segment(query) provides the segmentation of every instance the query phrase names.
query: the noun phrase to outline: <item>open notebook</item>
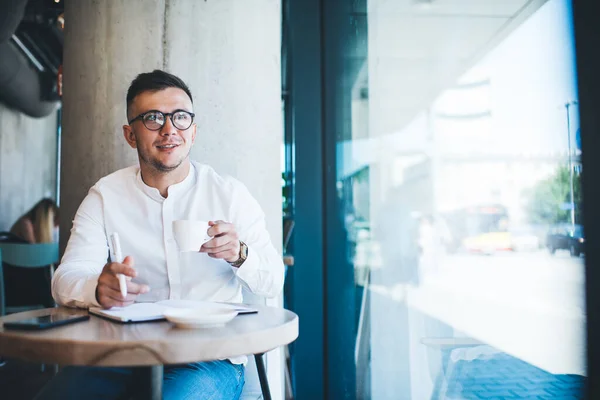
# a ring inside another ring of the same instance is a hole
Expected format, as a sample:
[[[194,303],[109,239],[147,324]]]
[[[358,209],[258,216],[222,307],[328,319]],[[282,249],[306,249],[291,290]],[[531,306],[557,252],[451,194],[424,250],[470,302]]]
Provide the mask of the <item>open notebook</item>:
[[[126,307],[113,307],[109,309],[95,308],[90,308],[89,313],[120,322],[139,322],[161,320],[165,319],[164,315],[164,311],[169,308],[208,308],[212,307],[225,308],[230,308],[239,312],[237,314],[246,314],[259,312],[257,309],[245,304],[237,303],[205,302],[201,301],[181,300],[165,300],[153,303],[135,303]]]

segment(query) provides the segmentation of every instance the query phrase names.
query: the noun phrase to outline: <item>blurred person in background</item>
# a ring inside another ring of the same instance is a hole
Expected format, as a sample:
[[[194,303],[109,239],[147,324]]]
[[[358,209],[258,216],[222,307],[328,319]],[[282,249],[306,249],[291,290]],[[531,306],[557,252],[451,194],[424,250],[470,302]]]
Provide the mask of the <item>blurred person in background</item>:
[[[6,306],[29,306],[38,305],[46,307],[54,307],[54,301],[51,294],[50,285],[51,278],[49,268],[22,268],[3,262],[3,268]],[[0,233],[0,241],[6,243],[20,243],[33,244],[58,242],[58,232],[59,210],[53,199],[45,198],[36,203],[32,208],[15,222],[9,232]]]
[[[37,203],[25,214],[16,221],[10,230],[11,233],[29,243],[48,243],[57,241],[57,232],[59,217],[59,210],[57,205],[52,199],[44,198]]]

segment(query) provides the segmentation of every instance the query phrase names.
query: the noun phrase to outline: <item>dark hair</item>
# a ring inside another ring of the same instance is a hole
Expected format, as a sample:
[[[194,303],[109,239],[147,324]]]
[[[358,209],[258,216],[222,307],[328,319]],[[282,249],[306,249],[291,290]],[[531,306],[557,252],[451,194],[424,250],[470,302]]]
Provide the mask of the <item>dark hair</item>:
[[[126,101],[128,110],[136,96],[143,92],[150,91],[157,91],[172,87],[181,89],[185,92],[193,103],[192,95],[190,90],[186,84],[181,79],[176,76],[161,70],[153,70],[155,71],[140,74],[132,81],[127,92]]]

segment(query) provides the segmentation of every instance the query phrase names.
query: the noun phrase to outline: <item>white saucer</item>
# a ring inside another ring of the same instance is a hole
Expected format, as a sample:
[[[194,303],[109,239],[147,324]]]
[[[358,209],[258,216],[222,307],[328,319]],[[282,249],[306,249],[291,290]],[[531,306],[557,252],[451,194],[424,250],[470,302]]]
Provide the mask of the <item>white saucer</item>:
[[[177,327],[191,329],[213,327],[221,326],[233,319],[238,313],[238,312],[229,308],[223,308],[211,307],[209,308],[170,308],[164,311],[164,315],[167,320],[175,324]]]

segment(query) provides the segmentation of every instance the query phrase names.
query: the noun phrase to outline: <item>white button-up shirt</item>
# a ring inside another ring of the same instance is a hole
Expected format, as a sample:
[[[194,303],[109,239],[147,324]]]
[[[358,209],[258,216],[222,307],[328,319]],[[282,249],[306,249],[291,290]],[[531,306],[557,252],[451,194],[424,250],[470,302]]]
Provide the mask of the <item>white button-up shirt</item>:
[[[144,302],[177,299],[242,302],[242,285],[259,296],[273,297],[279,294],[283,286],[284,270],[282,259],[272,244],[265,226],[264,214],[259,205],[241,182],[229,177],[223,177],[207,166],[192,161],[188,176],[181,182],[168,187],[168,198],[163,198],[157,189],[147,186],[142,180],[139,165],[125,168],[103,178],[92,187],[76,213],[66,251],[52,281],[52,294],[58,304],[85,308],[98,305],[95,294],[98,278],[109,257],[108,237],[115,232],[119,234],[123,256],[133,256],[137,275],[133,282],[148,284],[150,291],[137,297],[137,301]],[[172,222],[179,219],[200,220],[222,220],[233,223],[240,239],[248,245],[248,258],[240,268],[234,268],[225,261],[211,258],[205,253],[195,252],[180,253],[173,236]]]

